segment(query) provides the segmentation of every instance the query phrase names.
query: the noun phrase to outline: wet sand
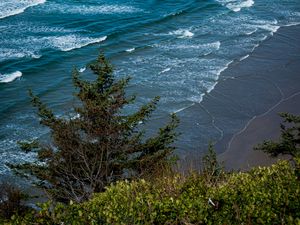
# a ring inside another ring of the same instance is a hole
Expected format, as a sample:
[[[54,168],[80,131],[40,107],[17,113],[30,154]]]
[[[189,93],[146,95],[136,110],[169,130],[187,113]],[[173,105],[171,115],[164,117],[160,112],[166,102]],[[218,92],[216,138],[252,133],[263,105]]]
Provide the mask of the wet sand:
[[[271,158],[262,152],[253,150],[253,147],[265,140],[277,140],[280,136],[280,124],[282,121],[278,113],[283,112],[287,112],[300,115],[300,36],[300,27],[298,26],[280,28],[278,32],[261,46],[241,65],[236,68],[233,66],[230,70],[225,72],[228,74],[232,71],[237,72],[242,72],[249,69],[250,73],[261,78],[256,81],[263,82],[262,79],[269,80],[277,87],[280,94],[279,101],[263,113],[255,116],[250,120],[246,124],[241,130],[237,132],[230,138],[226,145],[225,152],[219,155],[219,159],[225,162],[226,168],[231,169],[239,169],[246,170],[254,166],[269,165],[277,161],[278,159]],[[255,62],[260,59],[259,63],[255,68]],[[221,140],[218,145],[225,145]]]
[[[267,139],[275,139],[279,137],[280,131],[279,125],[282,120],[278,115],[278,112],[288,112],[300,115],[300,26],[281,27],[275,34],[264,41],[251,53],[249,57],[241,61],[238,60],[232,63],[220,76],[219,81],[214,90],[204,96],[203,100],[200,104],[196,104],[185,111],[181,112],[184,116],[180,126],[182,130],[193,127],[192,132],[184,133],[182,139],[186,141],[179,143],[179,147],[191,150],[184,155],[184,161],[189,162],[194,165],[188,167],[198,167],[201,157],[206,150],[208,141],[211,140],[214,144],[220,160],[224,160],[226,168],[231,169],[248,169],[253,166],[260,165],[267,165],[275,161],[261,152],[252,150],[254,146]]]
[[[250,169],[255,166],[260,166],[269,165],[276,162],[279,159],[288,157],[281,156],[278,158],[271,158],[266,154],[260,151],[253,150],[253,147],[265,140],[278,140],[280,136],[280,129],[279,125],[282,121],[281,117],[278,116],[278,113],[283,112],[287,112],[300,115],[299,103],[300,101],[300,94],[296,94],[285,100],[284,100],[276,107],[267,113],[254,118],[248,123],[243,130],[234,135],[230,142],[228,143],[228,147],[226,151],[219,155],[219,159],[225,163],[227,169],[237,169],[246,170]]]

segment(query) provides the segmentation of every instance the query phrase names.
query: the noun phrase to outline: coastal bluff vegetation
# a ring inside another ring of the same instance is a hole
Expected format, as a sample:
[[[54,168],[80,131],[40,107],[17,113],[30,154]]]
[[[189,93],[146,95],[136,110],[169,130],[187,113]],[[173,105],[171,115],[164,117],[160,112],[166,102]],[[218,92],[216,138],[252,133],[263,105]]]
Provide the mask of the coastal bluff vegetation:
[[[127,96],[125,90],[130,80],[129,78],[116,80],[113,74],[113,68],[102,54],[89,66],[90,71],[97,77],[90,81],[82,80],[76,68],[73,73],[73,84],[79,90],[74,96],[80,101],[73,107],[76,117],[58,117],[30,90],[30,96],[40,119],[40,123],[50,129],[51,143],[46,144],[37,140],[19,143],[22,151],[36,153],[36,161],[31,163],[15,164],[7,165],[21,178],[26,178],[34,185],[44,191],[48,201],[36,204],[33,208],[25,203],[29,197],[16,187],[6,184],[0,185],[0,224],[7,224],[117,224],[278,224],[300,224],[300,116],[283,113],[284,122],[281,126],[281,138],[277,141],[266,141],[254,148],[275,157],[282,154],[290,155],[290,160],[280,160],[272,166],[253,168],[248,172],[226,171],[218,160],[212,145],[210,145],[207,154],[203,157],[201,171],[183,172],[176,169],[180,163],[174,153],[175,149],[174,143],[179,134],[176,129],[180,121],[174,113],[153,137],[146,134],[146,124],[157,105],[159,97],[140,107],[138,111],[129,113],[122,110],[128,105],[134,103],[135,96]]]

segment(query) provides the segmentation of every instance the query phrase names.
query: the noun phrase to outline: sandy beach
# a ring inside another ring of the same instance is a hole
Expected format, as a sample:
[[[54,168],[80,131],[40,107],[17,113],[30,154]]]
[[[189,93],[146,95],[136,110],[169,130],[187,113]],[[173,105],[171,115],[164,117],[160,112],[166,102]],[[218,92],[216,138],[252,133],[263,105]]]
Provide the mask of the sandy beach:
[[[279,93],[274,93],[274,99],[278,100],[270,107],[266,107],[266,111],[253,117],[246,123],[244,127],[237,132],[232,137],[224,138],[218,144],[219,149],[225,146],[225,151],[219,155],[219,159],[225,162],[226,168],[231,169],[239,169],[246,170],[254,166],[273,164],[277,159],[272,159],[265,154],[259,151],[254,151],[253,147],[265,140],[275,140],[279,138],[280,134],[280,124],[282,120],[277,114],[281,112],[287,112],[295,114],[300,114],[300,51],[299,41],[300,33],[300,26],[293,26],[280,28],[278,32],[253,52],[251,56],[239,64],[228,69],[223,76],[235,75],[240,72],[240,77],[235,79],[248,79],[244,76],[248,74],[258,81],[256,82],[269,84],[271,82],[277,89]],[[243,99],[246,93],[241,93]]]
[[[228,69],[221,73],[218,84],[211,92],[206,94],[203,100],[200,104],[196,104],[183,112],[185,119],[181,121],[181,129],[188,129],[188,127],[194,127],[194,131],[184,135],[182,139],[187,141],[179,143],[181,148],[193,149],[183,157],[188,167],[198,168],[201,158],[206,150],[208,141],[206,140],[211,140],[214,144],[220,160],[224,161],[226,168],[231,169],[248,169],[253,166],[260,165],[267,165],[274,162],[277,159],[271,159],[261,152],[252,150],[254,146],[267,139],[275,139],[279,137],[281,119],[278,115],[279,112],[288,112],[296,114],[300,114],[300,106],[299,102],[300,98],[300,46],[299,42],[300,32],[300,26],[281,27],[275,34],[264,41],[245,59],[235,61],[229,65]],[[193,146],[188,144],[193,142]]]

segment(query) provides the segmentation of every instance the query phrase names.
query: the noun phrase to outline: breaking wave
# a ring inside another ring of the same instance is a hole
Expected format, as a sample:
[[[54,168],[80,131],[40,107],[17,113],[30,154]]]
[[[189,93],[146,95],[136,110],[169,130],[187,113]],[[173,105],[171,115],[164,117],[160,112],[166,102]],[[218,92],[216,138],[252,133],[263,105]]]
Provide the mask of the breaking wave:
[[[231,10],[235,12],[239,12],[242,8],[248,8],[254,5],[255,2],[252,0],[240,1],[224,0],[220,0],[219,2],[226,7]]]
[[[47,1],[45,0],[7,0],[3,1],[0,1],[0,19],[19,14],[24,12],[27,8],[41,4],[45,3]]]
[[[9,83],[22,76],[22,72],[18,71],[15,72],[6,74],[0,74],[0,83]]]
[[[190,31],[186,29],[181,29],[168,33],[171,35],[175,35],[179,38],[190,38],[194,36],[194,35],[195,34]]]
[[[59,49],[62,51],[70,51],[72,50],[81,48],[91,44],[98,43],[105,41],[107,38],[107,36],[106,36],[99,38],[94,38],[84,37],[73,35],[65,35],[67,36],[48,37],[44,38],[50,42],[50,46],[48,47],[51,47]]]

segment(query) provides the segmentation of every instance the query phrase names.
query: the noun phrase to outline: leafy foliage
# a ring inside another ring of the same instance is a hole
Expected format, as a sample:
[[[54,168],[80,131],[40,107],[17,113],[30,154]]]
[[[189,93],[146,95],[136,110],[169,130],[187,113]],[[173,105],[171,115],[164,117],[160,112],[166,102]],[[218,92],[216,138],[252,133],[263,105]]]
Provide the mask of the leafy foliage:
[[[134,103],[135,96],[125,96],[125,89],[130,79],[126,78],[115,80],[112,67],[107,61],[101,54],[96,61],[90,65],[90,70],[97,76],[94,81],[81,80],[79,72],[75,69],[73,73],[73,84],[79,90],[75,95],[82,103],[73,108],[78,116],[71,119],[58,117],[30,91],[33,106],[37,108],[41,124],[49,127],[51,131],[52,143],[47,146],[42,146],[38,151],[37,162],[9,166],[16,172],[34,178],[35,183],[44,188],[53,199],[64,202],[72,201],[81,202],[89,199],[93,193],[104,191],[104,187],[119,180],[150,176],[156,171],[168,166],[168,159],[174,151],[172,144],[177,136],[175,130],[178,124],[178,118],[173,114],[169,123],[160,129],[157,135],[149,138],[145,137],[144,133],[139,124],[146,122],[156,108],[159,98],[157,97],[134,113],[127,115],[122,110],[126,105]],[[27,152],[29,147],[23,144]]]
[[[255,149],[257,150],[261,150],[269,154],[274,157],[275,157],[281,154],[287,154],[292,156],[293,157],[299,157],[300,155],[300,116],[292,115],[288,113],[280,113],[281,117],[284,118],[284,123],[286,124],[281,124],[281,137],[279,141],[266,141],[262,144],[258,145]]]
[[[201,174],[193,173],[188,176],[178,175],[170,176],[151,182],[141,179],[134,181],[120,181],[107,187],[105,192],[94,195],[92,199],[84,203],[78,204],[71,203],[67,206],[60,204],[53,206],[49,203],[41,204],[41,211],[29,213],[24,217],[14,216],[12,224],[105,224],[300,224],[300,183],[295,173],[295,168],[287,161],[282,161],[270,167],[256,168],[244,173],[227,173],[222,181],[211,186]]]

